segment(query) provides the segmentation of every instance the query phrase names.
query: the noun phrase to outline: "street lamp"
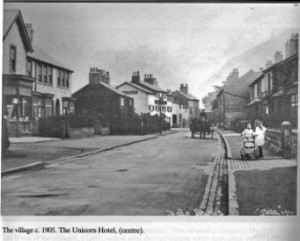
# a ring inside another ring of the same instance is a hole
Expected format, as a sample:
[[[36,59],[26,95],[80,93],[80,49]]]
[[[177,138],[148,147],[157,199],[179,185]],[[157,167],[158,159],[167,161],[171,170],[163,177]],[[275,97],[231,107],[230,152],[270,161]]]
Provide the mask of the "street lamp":
[[[162,128],[162,122],[161,118],[162,112],[162,107],[163,105],[167,105],[167,101],[164,101],[162,97],[161,97],[157,100],[155,100],[155,104],[158,104],[159,105],[160,117],[160,134],[161,136]]]

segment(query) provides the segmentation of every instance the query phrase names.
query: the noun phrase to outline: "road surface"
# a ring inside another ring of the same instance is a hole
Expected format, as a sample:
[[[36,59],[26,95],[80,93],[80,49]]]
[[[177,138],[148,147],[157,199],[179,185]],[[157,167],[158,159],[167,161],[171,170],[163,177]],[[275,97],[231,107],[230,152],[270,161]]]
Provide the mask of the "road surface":
[[[42,170],[22,173],[2,177],[2,215],[148,215],[168,215],[167,210],[174,211],[178,209],[191,212],[194,208],[199,208],[205,189],[208,177],[212,170],[214,157],[216,156],[217,138],[203,140],[190,138],[190,132],[186,130],[169,135],[104,152],[79,158],[66,162],[55,163]]]

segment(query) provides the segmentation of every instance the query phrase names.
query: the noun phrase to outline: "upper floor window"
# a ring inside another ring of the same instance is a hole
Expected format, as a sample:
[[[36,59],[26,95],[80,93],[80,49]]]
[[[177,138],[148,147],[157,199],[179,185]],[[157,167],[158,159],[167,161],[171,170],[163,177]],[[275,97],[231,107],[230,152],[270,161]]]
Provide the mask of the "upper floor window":
[[[57,70],[57,86],[61,86],[61,71],[59,70]]]
[[[47,66],[46,65],[42,65],[42,75],[43,83],[48,83],[47,76]]]
[[[42,66],[43,65],[39,64],[37,66],[38,77],[38,81],[41,82],[42,82]]]
[[[70,76],[69,73],[66,72],[66,87],[69,88],[69,80]]]
[[[167,106],[167,110],[168,112],[172,112],[172,107],[171,106]]]
[[[65,86],[65,71],[61,71],[61,84],[64,88]]]
[[[166,93],[162,93],[162,98],[165,99],[166,99],[167,95],[166,97]]]
[[[27,74],[29,77],[33,77],[32,72],[32,61],[27,61]]]
[[[9,72],[11,73],[15,73],[16,71],[16,46],[11,45],[10,47],[9,56]]]
[[[47,68],[47,74],[48,82],[51,86],[53,84],[52,75],[52,69],[49,65]]]
[[[152,111],[150,112],[154,111],[154,105],[149,105],[149,111]]]

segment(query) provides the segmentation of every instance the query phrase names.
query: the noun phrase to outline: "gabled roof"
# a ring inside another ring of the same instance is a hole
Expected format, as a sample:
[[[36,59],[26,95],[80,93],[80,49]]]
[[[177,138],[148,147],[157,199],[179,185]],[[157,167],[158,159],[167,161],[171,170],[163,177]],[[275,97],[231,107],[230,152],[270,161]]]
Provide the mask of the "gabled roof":
[[[133,98],[126,95],[120,91],[105,83],[101,82],[102,83],[92,84],[88,84],[83,87],[75,92],[75,93],[72,94],[72,96],[76,96],[79,92],[90,89],[94,89],[98,87],[103,86],[113,92],[120,96],[130,98],[132,99]]]
[[[264,77],[265,74],[263,73],[261,73],[255,80],[248,85],[250,88],[252,86]]]
[[[66,67],[54,58],[49,54],[35,45],[34,46],[34,52],[30,53],[27,54],[27,56],[36,60],[50,64],[70,71],[73,72],[73,71]]]
[[[192,95],[188,93],[186,93],[179,91],[174,91],[180,94],[189,100],[199,101],[199,99],[198,99]]]
[[[20,33],[21,36],[24,43],[25,48],[27,52],[33,51],[33,47],[32,47],[30,39],[23,20],[21,12],[18,10],[4,10],[3,35],[3,41],[4,41],[10,30],[15,22],[16,22],[19,27]]]
[[[116,87],[118,88],[117,89],[122,86],[126,84],[130,85],[135,88],[150,94],[155,94],[154,92],[140,86],[134,83],[130,82],[125,82],[120,85]]]
[[[136,83],[136,85],[138,85],[152,91],[157,92],[163,92],[167,93],[167,91],[160,88],[154,85],[148,83],[144,81],[141,82]]]
[[[251,69],[251,70],[239,78],[231,81],[226,82],[228,83],[222,88],[224,88],[224,92],[238,96],[245,97],[247,97],[248,89],[249,84],[253,82],[253,80],[257,79],[261,74],[260,72],[256,72]]]
[[[289,61],[295,59],[293,58],[298,58],[298,53],[296,54],[291,56],[275,64],[274,64],[268,68],[262,71],[265,73],[268,72],[275,67],[285,63]]]

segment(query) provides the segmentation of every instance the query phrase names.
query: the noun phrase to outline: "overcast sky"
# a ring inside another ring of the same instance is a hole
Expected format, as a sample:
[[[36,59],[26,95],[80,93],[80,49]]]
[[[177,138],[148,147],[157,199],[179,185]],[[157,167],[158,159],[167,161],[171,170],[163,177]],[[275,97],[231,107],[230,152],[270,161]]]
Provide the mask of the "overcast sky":
[[[294,4],[173,4],[160,4],[156,3],[140,4],[127,3],[121,4],[93,3],[4,3],[4,9],[20,9],[26,23],[32,23],[35,32],[34,42],[58,60],[73,70],[73,92],[88,83],[88,73],[90,67],[96,67],[109,71],[111,75],[111,84],[114,86],[125,81],[130,81],[132,72],[139,70],[142,75],[151,73],[156,77],[161,87],[173,90],[178,89],[180,83],[187,83],[191,93],[200,99],[206,94],[207,88],[203,88],[203,83],[207,80],[230,59],[267,40],[288,28],[298,28],[300,21],[299,7]]]

